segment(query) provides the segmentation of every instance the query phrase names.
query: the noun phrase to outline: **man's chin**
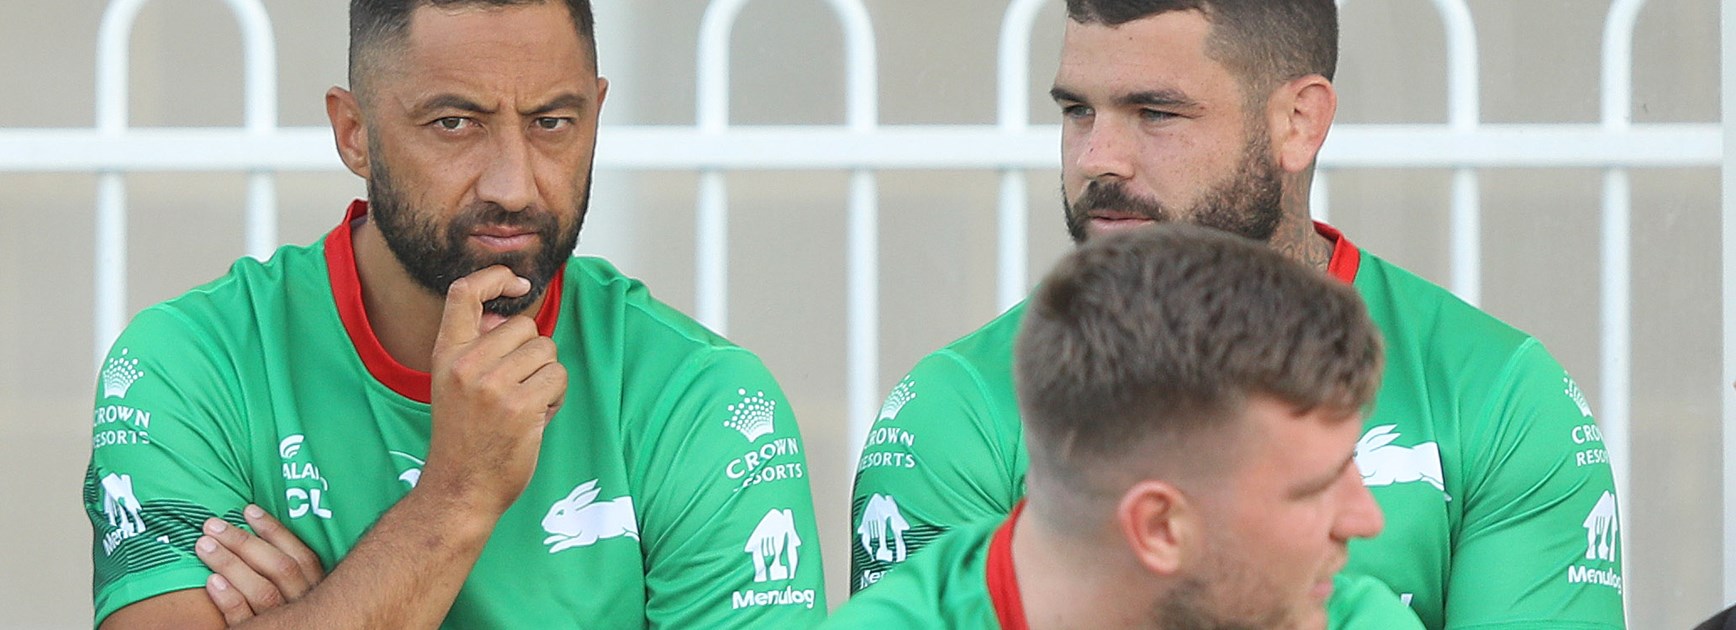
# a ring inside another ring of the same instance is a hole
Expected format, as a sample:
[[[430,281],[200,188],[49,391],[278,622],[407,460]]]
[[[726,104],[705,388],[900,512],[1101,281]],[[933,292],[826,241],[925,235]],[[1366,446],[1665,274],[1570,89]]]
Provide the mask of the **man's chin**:
[[[483,312],[508,317],[526,313],[533,304],[542,296],[545,286],[533,285],[532,290],[524,296],[514,297],[499,297],[483,302]]]

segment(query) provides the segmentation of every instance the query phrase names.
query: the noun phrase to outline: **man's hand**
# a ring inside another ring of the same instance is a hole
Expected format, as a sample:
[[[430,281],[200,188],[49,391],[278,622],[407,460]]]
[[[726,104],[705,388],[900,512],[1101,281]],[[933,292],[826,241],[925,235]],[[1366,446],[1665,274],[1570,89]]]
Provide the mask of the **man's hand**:
[[[242,512],[253,534],[215,518],[205,521],[204,535],[196,542],[195,549],[199,558],[216,573],[207,580],[205,590],[228,624],[233,626],[272,609],[300,598],[322,580],[325,574],[318,557],[278,521],[257,506],[250,505]]]
[[[567,384],[567,371],[558,363],[554,341],[538,335],[534,321],[522,315],[504,318],[483,312],[483,303],[498,296],[520,297],[531,291],[530,283],[502,266],[492,266],[455,281],[448,290],[440,329],[434,347],[432,381],[432,433],[427,461],[417,487],[500,514],[524,491],[535,468],[544,428],[562,402]]]

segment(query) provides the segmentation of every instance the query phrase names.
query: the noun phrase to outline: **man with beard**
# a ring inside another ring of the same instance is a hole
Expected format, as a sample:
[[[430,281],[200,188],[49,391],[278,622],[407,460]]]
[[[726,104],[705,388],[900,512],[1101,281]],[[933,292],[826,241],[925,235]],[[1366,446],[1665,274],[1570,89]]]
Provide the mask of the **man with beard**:
[[[1310,221],[1307,199],[1315,159],[1336,111],[1337,14],[1333,0],[1069,0],[1061,63],[1051,92],[1062,111],[1063,196],[1068,230],[1081,243],[1121,229],[1162,222],[1188,222],[1240,234],[1355,287],[1387,340],[1387,373],[1356,450],[1361,476],[1390,518],[1381,536],[1352,543],[1348,572],[1378,577],[1410,604],[1427,627],[1622,628],[1621,557],[1614,484],[1599,430],[1580,389],[1537,340],[1454,298],[1447,291],[1356,247],[1336,229]],[[1021,305],[919,362],[888,396],[864,448],[853,497],[853,518],[862,537],[852,555],[851,588],[866,588],[948,528],[1004,516],[1026,492],[1027,445],[1013,391],[1013,339],[1028,307]]]
[[[608,83],[597,75],[590,5],[581,0],[352,0],[350,86],[329,90],[325,99],[339,155],[368,185],[368,201],[353,202],[339,226],[313,246],[280,248],[267,263],[243,258],[222,278],[138,314],[115,344],[102,370],[96,441],[83,494],[94,532],[95,622],[106,627],[527,627],[803,627],[825,615],[817,538],[797,425],[778,386],[758,359],[657,300],[602,260],[571,258],[586,210],[597,124]]]
[[[1346,560],[1346,541],[1378,534],[1383,517],[1352,462],[1362,413],[1379,387],[1381,339],[1355,291],[1246,239],[1195,226],[1171,223],[1095,239],[1063,260],[1034,293],[1016,343],[1015,372],[1023,427],[1031,436],[1028,493],[1006,518],[959,527],[838,611],[828,628],[1318,628],[1392,630],[1422,626],[1388,588],[1372,578],[1336,575]]]

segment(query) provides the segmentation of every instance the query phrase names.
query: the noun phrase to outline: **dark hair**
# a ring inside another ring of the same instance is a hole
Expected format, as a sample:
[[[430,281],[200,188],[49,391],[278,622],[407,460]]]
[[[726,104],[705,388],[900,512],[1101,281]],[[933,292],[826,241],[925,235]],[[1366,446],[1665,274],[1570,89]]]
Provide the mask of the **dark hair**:
[[[1378,390],[1383,343],[1360,298],[1350,286],[1290,260],[1266,246],[1230,234],[1186,224],[1171,223],[1091,240],[1065,258],[1045,279],[1030,300],[1017,341],[1015,363],[1019,403],[1034,467],[1040,464],[1064,479],[1091,473],[1088,462],[1150,456],[1143,445],[1176,448],[1199,436],[1231,433],[1251,396],[1269,397],[1302,411],[1322,410],[1350,415],[1369,404]]]
[[[589,0],[350,0],[349,81],[353,92],[364,82],[362,67],[372,52],[385,45],[401,43],[407,34],[412,14],[422,6],[446,7],[471,5],[492,6],[508,6],[534,4],[556,1],[564,3],[583,45],[590,52],[592,63],[595,68],[596,52],[594,32],[594,18]]]
[[[1334,77],[1338,53],[1338,32],[1337,9],[1334,0],[1067,0],[1067,17],[1082,24],[1098,23],[1113,26],[1167,12],[1193,10],[1203,13],[1212,26],[1208,54],[1238,75],[1248,96],[1264,98],[1276,84],[1312,74],[1318,74],[1330,80]]]

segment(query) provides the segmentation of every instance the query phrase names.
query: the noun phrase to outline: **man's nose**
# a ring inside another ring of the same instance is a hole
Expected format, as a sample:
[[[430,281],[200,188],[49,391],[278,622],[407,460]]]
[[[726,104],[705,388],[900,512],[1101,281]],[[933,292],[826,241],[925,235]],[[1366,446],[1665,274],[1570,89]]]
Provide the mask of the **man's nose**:
[[[1110,117],[1098,115],[1080,140],[1083,144],[1078,155],[1076,164],[1080,172],[1087,180],[1109,182],[1124,181],[1132,178],[1135,170],[1132,130],[1125,128]]]
[[[1336,539],[1347,540],[1353,538],[1370,538],[1379,534],[1384,527],[1384,514],[1368,489],[1363,483],[1359,472],[1353,465],[1348,472],[1347,479],[1341,480],[1344,485],[1345,504],[1333,532]]]
[[[520,211],[533,206],[537,197],[537,188],[535,179],[533,147],[518,129],[504,133],[496,133],[494,141],[492,154],[477,183],[477,195],[480,201],[491,202],[510,212]]]

